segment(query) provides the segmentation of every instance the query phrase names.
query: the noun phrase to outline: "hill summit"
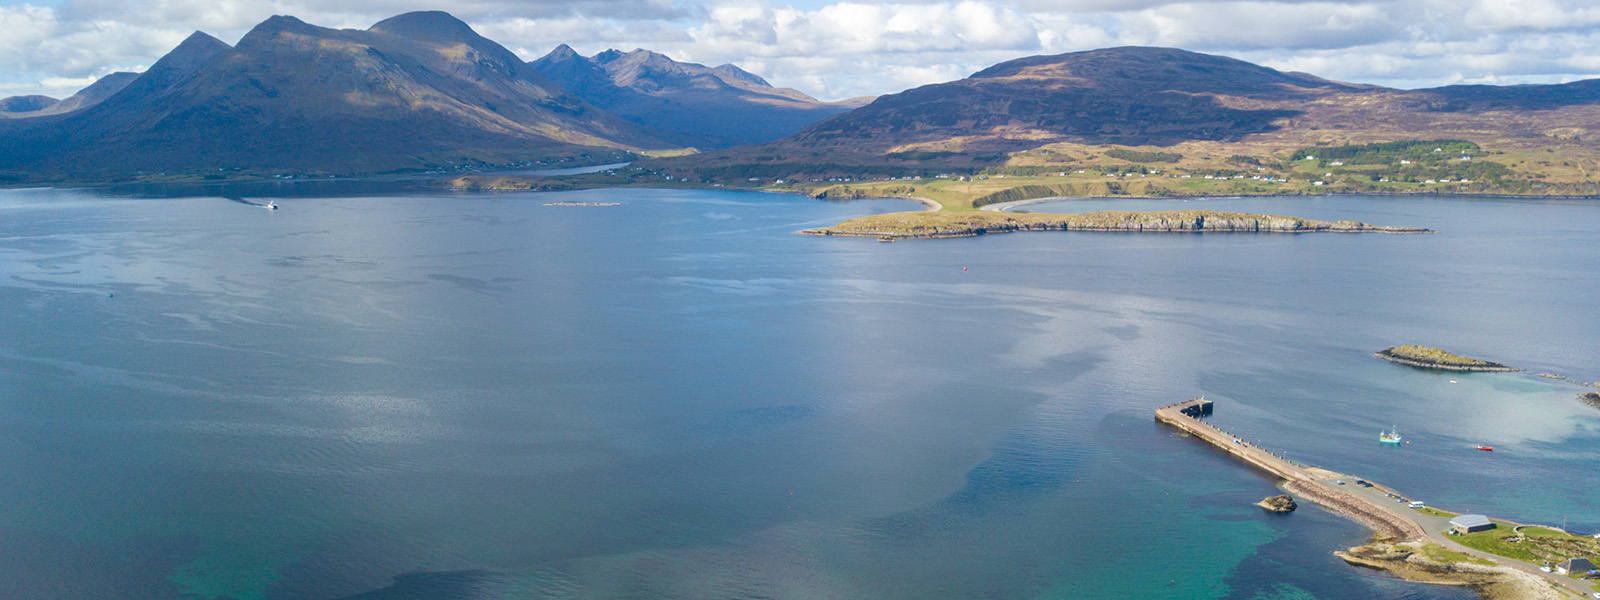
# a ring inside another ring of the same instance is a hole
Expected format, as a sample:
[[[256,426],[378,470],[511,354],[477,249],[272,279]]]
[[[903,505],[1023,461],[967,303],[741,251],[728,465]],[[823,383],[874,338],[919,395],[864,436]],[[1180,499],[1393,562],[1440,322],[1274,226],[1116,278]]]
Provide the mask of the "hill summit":
[[[1067,165],[1118,166],[1098,160],[1112,147],[1151,147],[1146,155],[1210,157],[1187,163],[1191,168],[1230,169],[1222,163],[1235,157],[1275,161],[1305,147],[1413,140],[1471,140],[1498,148],[1541,148],[1559,139],[1591,139],[1600,133],[1600,79],[1556,85],[1460,86],[1410,90],[1337,82],[1301,73],[1285,72],[1231,58],[1168,48],[1121,47],[1011,60],[979,71],[966,78],[882,96],[862,108],[814,123],[793,135],[752,149],[668,160],[662,165],[680,175],[742,179],[752,175],[788,179],[838,175],[940,173],[938,169],[1004,166],[1059,172]]]

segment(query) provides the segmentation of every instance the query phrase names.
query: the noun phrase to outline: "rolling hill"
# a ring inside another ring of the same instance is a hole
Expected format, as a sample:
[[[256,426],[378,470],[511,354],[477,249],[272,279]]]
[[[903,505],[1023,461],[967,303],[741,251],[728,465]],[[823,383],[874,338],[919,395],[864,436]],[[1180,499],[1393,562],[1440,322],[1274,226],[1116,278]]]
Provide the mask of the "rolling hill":
[[[1223,169],[1231,157],[1257,162],[1282,160],[1299,148],[1412,139],[1465,139],[1497,153],[1562,146],[1589,159],[1600,157],[1585,141],[1600,134],[1600,79],[1558,85],[1466,86],[1405,90],[1331,81],[1306,74],[1282,72],[1235,59],[1167,48],[1123,47],[1009,60],[957,81],[930,85],[880,97],[860,109],[819,121],[786,138],[754,147],[659,162],[672,173],[704,178],[741,179],[745,176],[811,178],[835,175],[892,175],[1007,166],[1050,170],[1140,163],[1106,158],[1107,150],[1141,148],[1142,152],[1184,157],[1189,167]]]
[[[794,89],[774,87],[760,77],[729,64],[713,67],[675,61],[661,54],[642,49],[629,52],[610,50],[586,58],[564,44],[531,64],[539,72],[589,102],[636,123],[676,134],[675,140],[704,149],[765,142],[784,137],[815,121],[862,106],[864,99],[831,103],[819,101]]]
[[[0,118],[24,118],[60,114],[83,109],[99,103],[117,92],[139,77],[139,73],[127,72],[115,72],[102,77],[64,100],[58,100],[45,96],[23,96],[0,99]]]
[[[655,131],[607,113],[544,78],[509,50],[480,36],[462,22],[442,12],[414,12],[387,19],[366,30],[336,30],[312,26],[292,17],[276,16],[256,26],[233,47],[198,32],[126,86],[93,106],[65,114],[0,121],[0,182],[107,180],[156,174],[253,173],[368,173],[445,168],[456,165],[604,156],[674,146]]]

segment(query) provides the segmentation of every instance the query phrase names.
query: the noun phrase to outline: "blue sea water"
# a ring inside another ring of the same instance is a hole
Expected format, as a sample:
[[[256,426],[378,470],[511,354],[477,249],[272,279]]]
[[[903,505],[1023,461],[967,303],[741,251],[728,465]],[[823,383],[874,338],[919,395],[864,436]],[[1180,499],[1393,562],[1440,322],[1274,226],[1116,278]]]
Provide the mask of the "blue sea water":
[[[279,194],[277,212],[236,197],[128,197],[77,190],[0,190],[0,581],[0,598],[1471,598],[1466,591],[1410,584],[1343,564],[1330,552],[1363,542],[1366,530],[1314,508],[1276,516],[1251,505],[1276,490],[1272,481],[1152,421],[1154,407],[1199,394],[1218,401],[1216,423],[1303,461],[1372,478],[1437,506],[1600,532],[1600,413],[1574,400],[1581,387],[1532,375],[1545,370],[1600,381],[1600,203],[1448,198],[1282,198],[1175,201],[1066,201],[1029,210],[1209,208],[1428,227],[1433,235],[1310,235],[1035,233],[893,243],[793,235],[855,216],[916,208],[905,201],[826,203],[788,195],[714,191],[604,190],[552,194],[439,195],[393,188],[322,198]],[[1372,351],[1415,342],[1527,368],[1515,374],[1432,374],[1373,359]],[[1381,447],[1377,432],[1396,425],[1410,444]],[[614,207],[545,206],[555,202],[620,202]]]

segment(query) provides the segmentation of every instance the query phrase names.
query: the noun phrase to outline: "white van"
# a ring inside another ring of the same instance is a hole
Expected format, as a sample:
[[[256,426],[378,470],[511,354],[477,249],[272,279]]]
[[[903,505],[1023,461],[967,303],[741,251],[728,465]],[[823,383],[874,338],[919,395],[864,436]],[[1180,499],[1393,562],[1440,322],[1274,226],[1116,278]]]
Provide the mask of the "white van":
[[[1420,509],[1425,507],[1424,502],[1418,501],[1411,501],[1408,506],[1413,509]]]

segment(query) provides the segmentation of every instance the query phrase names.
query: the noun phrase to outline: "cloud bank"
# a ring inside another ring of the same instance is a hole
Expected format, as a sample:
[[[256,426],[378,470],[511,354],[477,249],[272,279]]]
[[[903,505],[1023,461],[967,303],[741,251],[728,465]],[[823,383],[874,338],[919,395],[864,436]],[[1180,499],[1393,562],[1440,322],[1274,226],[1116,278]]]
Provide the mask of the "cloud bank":
[[[588,55],[609,48],[649,48],[681,60],[711,64],[734,63],[775,83],[828,99],[881,94],[958,78],[1005,59],[1121,45],[1167,46],[1231,56],[1281,69],[1303,71],[1338,80],[1406,87],[1469,83],[1537,83],[1570,81],[1600,74],[1600,9],[1578,0],[1387,0],[1343,1],[1135,0],[797,1],[785,3],[752,0],[467,0],[446,5],[420,0],[47,0],[8,4],[0,0],[0,96],[37,93],[63,97],[108,72],[143,69],[197,29],[231,42],[272,14],[290,14],[322,26],[364,28],[383,18],[407,11],[444,8],[530,61],[563,42]]]

